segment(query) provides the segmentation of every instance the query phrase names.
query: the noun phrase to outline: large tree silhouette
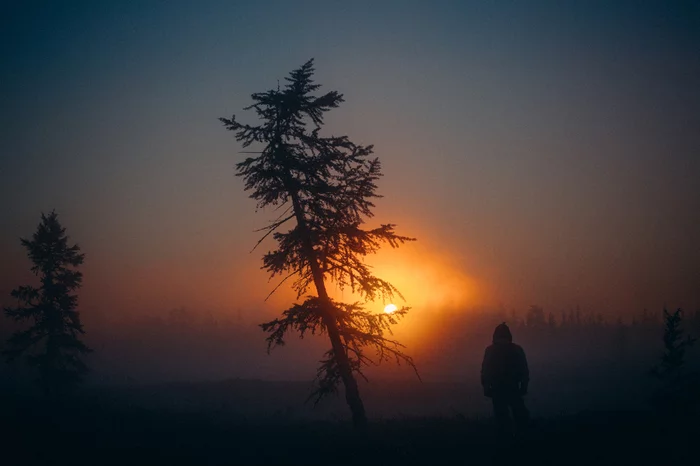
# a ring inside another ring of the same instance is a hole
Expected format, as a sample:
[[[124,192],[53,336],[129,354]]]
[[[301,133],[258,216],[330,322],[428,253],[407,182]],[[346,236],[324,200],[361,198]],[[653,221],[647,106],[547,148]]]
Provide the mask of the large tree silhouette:
[[[320,85],[313,83],[313,59],[287,76],[285,87],[252,94],[253,104],[244,110],[254,110],[262,121],[259,125],[241,124],[233,117],[220,119],[244,147],[261,146],[261,151],[237,164],[237,175],[245,179],[245,187],[260,208],[272,206],[283,213],[262,231],[266,232],[257,245],[270,235],[277,241],[277,248],[263,256],[263,268],[273,276],[281,277],[281,283],[291,279],[298,298],[306,294],[306,299],[284,311],[282,317],[260,325],[268,333],[268,350],[277,345],[283,345],[286,332],[296,330],[302,338],[308,333],[329,335],[331,346],[321,362],[317,375],[316,401],[335,390],[340,382],[344,384],[346,400],[352,412],[354,425],[361,430],[366,424],[366,416],[355,377],[366,364],[377,364],[388,359],[407,363],[415,369],[412,359],[403,352],[401,343],[386,336],[391,334],[390,326],[409,311],[405,306],[392,314],[367,312],[360,302],[344,303],[330,299],[325,283],[332,281],[342,289],[349,288],[365,301],[390,300],[399,291],[388,282],[375,276],[363,257],[377,251],[383,243],[396,247],[412,238],[396,235],[393,224],[384,224],[372,229],[363,229],[365,218],[372,217],[373,199],[379,197],[376,193],[376,181],[382,175],[379,159],[372,156],[373,147],[354,144],[347,136],[320,136],[325,114],[345,100],[336,90],[315,96]],[[290,230],[282,231],[287,222],[294,222]],[[307,295],[313,287],[316,295]]]
[[[4,308],[5,315],[16,321],[29,321],[33,324],[28,329],[16,332],[8,339],[8,349],[3,352],[7,359],[11,361],[24,354],[28,363],[39,370],[41,386],[47,396],[52,397],[62,394],[80,380],[87,368],[80,356],[92,351],[78,338],[84,331],[77,308],[77,295],[72,293],[81,286],[82,273],[74,269],[83,263],[84,257],[77,244],[69,247],[65,229],[59,224],[57,213],[53,211],[48,215],[42,214],[41,221],[31,240],[21,239],[21,243],[26,249],[33,264],[31,271],[40,278],[40,287],[20,286],[11,292],[11,296],[18,300],[18,306]]]

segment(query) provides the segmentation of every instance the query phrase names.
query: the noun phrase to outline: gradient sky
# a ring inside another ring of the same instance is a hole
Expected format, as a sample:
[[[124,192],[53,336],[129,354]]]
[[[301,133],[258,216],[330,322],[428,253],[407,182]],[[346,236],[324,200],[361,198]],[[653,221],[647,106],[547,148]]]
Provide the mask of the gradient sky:
[[[259,307],[272,286],[259,268],[261,252],[248,254],[269,215],[255,211],[232,167],[242,156],[238,144],[216,119],[242,113],[251,93],[274,87],[290,70],[315,57],[318,83],[344,93],[347,102],[328,116],[327,134],[348,134],[358,143],[373,144],[384,165],[376,220],[399,223],[399,232],[419,237],[419,242],[377,258],[378,270],[402,288],[417,313],[440,308],[491,305],[522,309],[536,302],[555,312],[575,306],[611,314],[664,306],[700,307],[700,7],[698,2],[500,2],[434,1],[320,2],[9,1],[0,6],[0,293],[4,297],[27,276],[28,264],[17,238],[33,233],[41,212],[56,208],[69,233],[87,255],[82,305],[119,315],[184,306],[217,310]],[[285,292],[266,305],[272,311],[290,300]]]

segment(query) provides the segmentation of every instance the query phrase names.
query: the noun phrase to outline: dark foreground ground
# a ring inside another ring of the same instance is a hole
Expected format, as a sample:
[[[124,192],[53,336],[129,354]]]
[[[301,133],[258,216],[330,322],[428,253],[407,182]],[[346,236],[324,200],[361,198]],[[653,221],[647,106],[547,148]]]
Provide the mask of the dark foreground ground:
[[[510,446],[499,445],[494,437],[493,427],[488,419],[442,418],[411,418],[372,422],[367,438],[356,437],[347,421],[287,421],[262,423],[226,414],[174,412],[160,408],[150,409],[123,404],[76,401],[50,408],[42,402],[30,399],[6,399],[2,400],[0,416],[2,454],[0,464],[7,465],[160,465],[343,465],[476,464],[593,465],[684,465],[700,464],[698,420],[662,419],[650,412],[589,412],[551,419],[535,419],[527,438]]]

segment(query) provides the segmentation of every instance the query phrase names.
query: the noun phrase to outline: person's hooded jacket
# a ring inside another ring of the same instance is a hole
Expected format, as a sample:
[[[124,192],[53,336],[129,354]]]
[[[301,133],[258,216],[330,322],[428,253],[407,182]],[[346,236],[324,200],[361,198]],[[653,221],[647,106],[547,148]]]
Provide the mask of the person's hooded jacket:
[[[529,371],[524,350],[518,345],[513,343],[511,333],[507,325],[504,323],[497,326],[493,335],[493,344],[486,349],[481,370],[481,382],[486,396],[509,396],[526,394],[529,381]]]

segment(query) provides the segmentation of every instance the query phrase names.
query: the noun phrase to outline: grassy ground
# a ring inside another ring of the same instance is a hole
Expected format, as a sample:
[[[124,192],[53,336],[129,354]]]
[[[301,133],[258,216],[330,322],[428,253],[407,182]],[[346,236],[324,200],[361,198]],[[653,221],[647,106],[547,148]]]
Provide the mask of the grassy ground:
[[[0,420],[2,428],[2,464],[14,465],[48,464],[123,465],[128,464],[259,465],[326,465],[491,464],[582,465],[603,464],[628,465],[699,464],[692,441],[697,442],[700,431],[694,423],[681,424],[678,420],[662,420],[648,412],[591,412],[553,419],[535,419],[527,437],[508,445],[497,443],[490,420],[474,420],[462,418],[412,418],[377,421],[372,423],[367,437],[357,437],[347,422],[259,422],[210,413],[183,413],[122,405],[75,401],[51,408],[36,400],[4,399]]]

